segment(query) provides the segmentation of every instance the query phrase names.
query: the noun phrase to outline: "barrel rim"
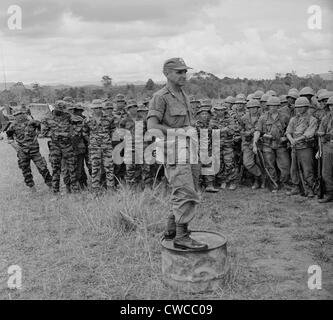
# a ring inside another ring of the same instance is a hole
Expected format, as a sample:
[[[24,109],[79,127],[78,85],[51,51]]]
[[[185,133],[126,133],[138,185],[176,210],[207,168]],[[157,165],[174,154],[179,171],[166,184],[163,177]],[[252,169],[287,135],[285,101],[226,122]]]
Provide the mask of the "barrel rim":
[[[191,233],[197,233],[195,232],[206,233],[215,234],[223,239],[222,244],[220,244],[217,246],[210,247],[207,249],[201,251],[191,250],[185,250],[178,248],[174,248],[172,244],[172,246],[166,246],[165,243],[173,243],[173,240],[167,240],[163,238],[162,238],[160,242],[161,246],[165,249],[173,252],[190,253],[203,253],[220,248],[226,245],[227,243],[227,238],[219,232],[202,230],[191,230]]]

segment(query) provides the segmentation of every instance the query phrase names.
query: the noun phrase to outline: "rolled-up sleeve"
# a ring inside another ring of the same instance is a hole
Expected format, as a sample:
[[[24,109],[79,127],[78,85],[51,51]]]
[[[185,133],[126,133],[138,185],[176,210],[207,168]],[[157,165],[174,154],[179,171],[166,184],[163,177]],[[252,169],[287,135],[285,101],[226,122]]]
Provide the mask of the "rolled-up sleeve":
[[[322,135],[326,133],[327,129],[328,122],[328,118],[326,117],[324,117],[320,124],[318,131],[318,134]]]
[[[290,134],[291,135],[293,134],[295,130],[294,127],[295,120],[293,117],[289,122],[289,123],[286,130],[286,134]]]
[[[255,127],[255,130],[261,132],[261,133],[263,132],[264,124],[264,118],[265,117],[261,116],[258,121]]]
[[[163,118],[165,112],[166,104],[164,99],[163,96],[158,95],[154,95],[149,104],[149,109],[147,117],[147,119],[152,118],[150,117],[155,117],[161,122]]]

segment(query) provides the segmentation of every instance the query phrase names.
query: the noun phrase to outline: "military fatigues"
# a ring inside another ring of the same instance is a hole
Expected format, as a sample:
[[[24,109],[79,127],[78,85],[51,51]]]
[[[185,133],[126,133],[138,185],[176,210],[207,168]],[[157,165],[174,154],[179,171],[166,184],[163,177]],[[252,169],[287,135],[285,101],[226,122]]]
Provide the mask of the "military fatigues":
[[[288,183],[290,175],[290,159],[289,154],[287,148],[287,140],[285,137],[285,132],[287,125],[286,118],[282,115],[278,113],[276,118],[274,120],[270,112],[266,112],[265,114],[260,117],[256,126],[256,131],[259,131],[262,135],[267,134],[273,136],[270,138],[262,137],[263,154],[265,162],[266,167],[273,179],[274,179],[277,183],[279,179],[281,183]],[[276,166],[280,172],[280,177],[276,170]]]
[[[117,184],[118,179],[120,181],[124,179],[125,179],[126,167],[125,163],[118,164],[114,163],[114,175],[116,178],[115,183]],[[125,110],[119,109],[116,108],[113,113],[114,117],[114,124],[116,128],[120,128],[120,124],[127,116],[127,114]],[[112,144],[113,149],[118,148],[119,148],[121,144],[124,146],[124,142],[123,139],[119,139],[119,141],[113,141]],[[124,149],[120,152],[120,156],[124,157]]]
[[[322,157],[323,166],[322,169],[322,176],[325,183],[325,187],[327,195],[333,196],[333,118],[332,113],[328,113],[323,119],[320,125],[318,132],[322,137],[321,139],[323,148],[322,151],[323,152]]]
[[[128,185],[132,187],[139,183],[146,181],[146,175],[149,175],[149,165],[144,163],[145,164],[136,164],[136,151],[135,144],[136,146],[135,125],[137,125],[139,131],[144,132],[144,123],[142,120],[134,119],[129,116],[128,115],[125,119],[120,122],[120,128],[128,130],[130,131],[132,141],[131,145],[127,145],[125,139],[125,156],[128,152],[129,160],[124,162],[131,162],[129,163],[125,163],[126,167],[125,180]],[[139,158],[143,160],[143,154]],[[137,144],[142,142],[140,139]],[[141,126],[141,131],[139,127],[139,126]],[[140,149],[138,147],[138,152]],[[143,185],[140,186],[143,187]]]
[[[46,161],[41,155],[39,149],[39,144],[37,138],[38,133],[41,128],[40,122],[35,120],[30,120],[25,116],[23,120],[15,120],[9,127],[6,132],[9,141],[15,139],[18,147],[17,155],[19,168],[21,169],[24,177],[25,184],[29,187],[33,187],[34,183],[32,174],[31,170],[30,161],[32,160],[35,164],[39,172],[43,177],[46,184],[50,187],[52,186],[52,178],[48,169]]]
[[[88,186],[87,181],[87,175],[85,171],[85,161],[89,171],[91,172],[90,163],[87,158],[88,154],[87,145],[83,137],[83,126],[84,118],[77,116],[72,116],[73,125],[75,128],[76,135],[73,139],[73,146],[74,152],[76,159],[76,170],[77,180],[81,189],[83,189]],[[64,178],[64,182],[68,190],[71,189],[67,186],[70,186],[70,174],[68,169],[65,164],[63,170]]]
[[[176,223],[181,224],[187,224],[193,219],[195,206],[200,200],[197,192],[200,172],[200,165],[187,163],[185,164],[178,164],[177,162],[174,164],[165,164],[165,174],[172,189],[171,201]],[[165,87],[155,93],[151,101],[150,100],[149,110],[147,118],[156,117],[160,123],[173,128],[183,128],[189,126],[194,125],[194,118],[188,97],[187,97],[183,91],[181,99],[179,95],[174,93],[170,87],[167,84]]]
[[[109,117],[103,116],[98,120],[94,117],[87,119],[85,119],[83,129],[83,136],[89,144],[89,152],[92,170],[91,179],[92,177],[92,189],[97,192],[100,190],[101,174],[101,169],[103,164],[105,171],[107,188],[114,188],[115,186],[113,158],[112,137],[115,127],[114,120]]]
[[[238,172],[235,158],[234,145],[234,138],[239,132],[240,128],[238,124],[233,117],[226,114],[223,118],[213,117],[210,122],[210,127],[213,129],[220,129],[220,169],[216,176],[216,183],[219,185],[223,183],[236,183],[238,179]],[[227,131],[222,131],[223,129],[227,129]]]
[[[314,176],[314,166],[313,147],[314,137],[318,124],[317,119],[311,116],[307,113],[303,115],[298,115],[292,118],[289,123],[285,134],[290,134],[294,139],[299,137],[304,136],[306,139],[296,144],[296,145],[292,152],[292,161],[290,174],[291,174],[292,183],[295,185],[300,185],[300,179],[298,171],[298,164],[299,164],[303,173],[304,178],[307,188],[312,189],[314,186],[315,181]]]
[[[256,177],[261,177],[261,171],[258,165],[259,161],[257,157],[253,151],[253,136],[254,132],[259,119],[259,114],[253,117],[248,113],[241,118],[241,131],[242,141],[243,165],[250,173]]]
[[[60,117],[53,114],[49,117],[44,119],[42,122],[42,129],[41,136],[51,138],[48,144],[50,153],[49,156],[53,172],[52,177],[52,188],[55,193],[59,192],[60,186],[60,180],[62,161],[64,161],[65,165],[69,172],[71,189],[74,193],[78,191],[78,187],[76,171],[76,159],[73,144],[73,138],[79,133],[75,132],[75,127],[72,116],[68,113],[64,112]]]

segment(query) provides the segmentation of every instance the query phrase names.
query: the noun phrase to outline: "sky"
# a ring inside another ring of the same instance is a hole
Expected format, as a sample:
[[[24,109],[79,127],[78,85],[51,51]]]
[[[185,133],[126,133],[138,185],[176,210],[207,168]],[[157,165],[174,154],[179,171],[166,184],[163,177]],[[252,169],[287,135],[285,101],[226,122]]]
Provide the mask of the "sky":
[[[204,70],[220,77],[245,77],[254,79],[271,78],[277,73],[285,73],[294,70],[300,75],[312,73],[325,73],[333,69],[333,0],[327,0],[174,0],[56,0],[1,0],[0,7],[0,83],[5,75],[8,82],[68,83],[80,81],[98,82],[103,75],[109,75],[114,82],[127,81],[145,81],[150,78],[157,82],[165,79],[162,73],[163,62],[170,57],[181,57],[196,71]],[[12,4],[19,5],[22,10],[22,30],[12,30],[8,29],[8,9]],[[322,14],[322,29],[311,30],[308,26],[308,21],[311,15],[307,9],[312,5],[320,6]]]

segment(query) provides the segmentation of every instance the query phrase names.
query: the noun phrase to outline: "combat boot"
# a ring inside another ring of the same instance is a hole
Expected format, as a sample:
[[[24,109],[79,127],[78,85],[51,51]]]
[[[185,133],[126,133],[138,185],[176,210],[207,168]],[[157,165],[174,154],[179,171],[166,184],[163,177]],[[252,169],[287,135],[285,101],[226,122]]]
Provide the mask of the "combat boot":
[[[299,189],[299,187],[293,187],[292,190],[291,190],[287,192],[286,191],[286,195],[290,196],[295,195],[300,195],[301,193]]]
[[[187,228],[188,224],[176,224],[176,236],[173,242],[174,242],[174,247],[177,248],[185,250],[198,251],[208,250],[208,245],[197,241],[193,239],[190,237],[190,233]]]
[[[210,183],[209,183],[205,190],[206,192],[215,193],[219,192],[219,189],[217,189],[214,187],[212,182]]]
[[[255,177],[255,180],[253,186],[252,184],[252,188],[253,190],[260,189],[261,185],[261,181],[260,177]]]
[[[231,183],[229,187],[229,190],[236,190],[237,189],[237,185],[233,183]]]
[[[315,196],[315,195],[312,189],[309,189],[308,193],[307,191],[307,197],[310,198],[314,198]]]
[[[170,214],[167,221],[167,228],[164,233],[163,236],[164,239],[167,240],[173,240],[175,238],[176,234],[176,226],[174,214]]]
[[[327,197],[322,199],[318,200],[319,203],[326,203],[333,202],[333,192],[331,193],[329,193]]]
[[[224,182],[220,185],[220,189],[226,189],[227,188],[227,184]]]

